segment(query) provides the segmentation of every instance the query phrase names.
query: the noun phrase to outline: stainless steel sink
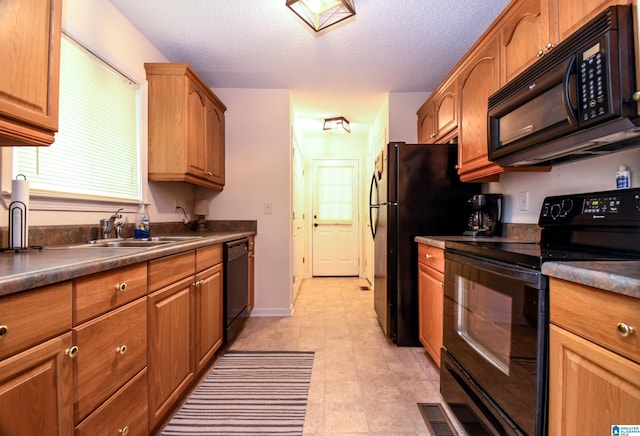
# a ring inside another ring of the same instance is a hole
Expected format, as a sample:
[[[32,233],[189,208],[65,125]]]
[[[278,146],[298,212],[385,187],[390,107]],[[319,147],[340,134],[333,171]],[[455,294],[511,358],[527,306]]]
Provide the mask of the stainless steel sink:
[[[131,238],[123,239],[103,239],[93,240],[86,243],[57,246],[50,246],[45,248],[52,249],[62,249],[85,248],[95,247],[96,248],[149,248],[180,242],[185,242],[196,239],[202,238],[202,236],[159,236],[148,239],[135,239]]]

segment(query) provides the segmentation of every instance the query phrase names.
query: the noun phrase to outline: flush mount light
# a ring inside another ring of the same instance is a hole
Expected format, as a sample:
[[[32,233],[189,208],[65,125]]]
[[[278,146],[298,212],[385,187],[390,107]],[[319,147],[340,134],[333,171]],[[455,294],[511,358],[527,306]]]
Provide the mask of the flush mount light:
[[[286,5],[308,25],[315,31],[318,32],[328,27],[344,20],[356,14],[354,4],[354,0],[286,0]]]
[[[324,131],[328,131],[330,133],[338,133],[345,134],[351,132],[350,127],[350,123],[346,118],[342,117],[337,117],[333,118],[329,118],[324,120],[323,129]]]

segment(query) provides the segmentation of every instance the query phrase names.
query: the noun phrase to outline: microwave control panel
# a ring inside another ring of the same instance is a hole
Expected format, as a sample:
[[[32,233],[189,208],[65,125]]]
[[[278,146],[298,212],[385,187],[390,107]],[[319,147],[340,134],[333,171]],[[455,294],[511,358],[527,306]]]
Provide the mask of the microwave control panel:
[[[585,123],[599,119],[609,114],[609,110],[607,98],[606,79],[606,66],[605,51],[602,49],[600,41],[582,52],[578,56],[578,90],[580,109],[580,122]]]

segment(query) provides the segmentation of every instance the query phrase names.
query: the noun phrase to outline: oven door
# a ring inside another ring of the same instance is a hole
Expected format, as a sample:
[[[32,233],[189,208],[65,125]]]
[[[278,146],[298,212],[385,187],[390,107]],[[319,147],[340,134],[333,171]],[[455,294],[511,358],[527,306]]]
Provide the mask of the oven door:
[[[546,277],[536,270],[459,254],[445,250],[445,290],[443,344],[445,353],[463,369],[462,373],[471,379],[468,383],[477,387],[488,399],[482,408],[494,409],[490,412],[498,417],[503,416],[508,424],[515,423],[513,434],[542,434],[546,420],[546,356],[548,320]],[[446,387],[443,396],[447,397]]]

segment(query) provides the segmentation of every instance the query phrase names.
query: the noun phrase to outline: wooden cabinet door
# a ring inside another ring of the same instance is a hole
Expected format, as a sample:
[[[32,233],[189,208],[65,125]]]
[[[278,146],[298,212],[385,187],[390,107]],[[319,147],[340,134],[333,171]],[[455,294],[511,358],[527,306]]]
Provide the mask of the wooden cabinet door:
[[[195,324],[195,344],[196,372],[200,372],[209,363],[215,352],[222,345],[223,335],[223,264],[221,263],[196,275],[194,314]]]
[[[422,263],[419,263],[418,273],[419,291],[419,334],[420,340],[429,355],[439,368],[440,364],[440,352],[443,342],[443,325],[444,295],[443,286],[444,278],[443,274],[430,268]]]
[[[457,127],[457,105],[456,90],[457,82],[453,80],[443,87],[444,88],[439,89],[434,99],[435,142]]]
[[[551,38],[557,44],[569,36],[607,7],[618,4],[632,4],[631,0],[547,0],[549,3],[549,8],[551,16],[555,17],[555,20],[551,20]]]
[[[551,46],[549,31],[548,0],[520,0],[512,4],[513,6],[504,17],[499,28],[499,35],[501,54],[501,83],[506,83],[512,79],[537,60]]]
[[[210,181],[223,186],[225,182],[225,119],[224,112],[215,102],[208,98],[207,101],[205,127],[205,177]]]
[[[3,61],[0,70],[0,145],[31,145],[46,146],[53,143],[55,133],[58,129],[60,50],[62,0],[3,0],[0,4],[0,57]]]
[[[173,407],[194,378],[194,368],[192,354],[192,333],[193,324],[191,315],[193,276],[189,276],[148,296],[148,336],[149,428],[153,429]]]
[[[248,264],[248,275],[249,291],[247,309],[250,313],[254,305],[255,291],[255,238],[250,236],[249,241]]]
[[[206,170],[205,153],[206,142],[205,131],[205,119],[207,100],[203,92],[193,81],[188,80],[187,103],[187,172],[196,177],[204,178]]]
[[[430,97],[421,107],[417,112],[418,120],[417,129],[418,127],[418,143],[429,144],[434,143],[436,134],[435,131],[435,116],[433,100]]]
[[[4,436],[22,436],[27,435],[50,436],[65,436],[73,434],[73,397],[72,358],[64,352],[72,346],[72,333],[67,333],[11,357],[0,361],[0,434]]]
[[[498,54],[497,37],[492,37],[482,44],[469,56],[459,80],[459,161],[458,172],[462,181],[490,181],[491,177],[502,172],[502,168],[488,160],[488,144],[487,107],[488,97],[499,88],[498,66]]]
[[[550,371],[549,390],[549,435],[572,435],[591,436],[611,434],[611,426],[615,424],[640,424],[640,365],[594,344],[552,324],[550,330],[549,367]]]

